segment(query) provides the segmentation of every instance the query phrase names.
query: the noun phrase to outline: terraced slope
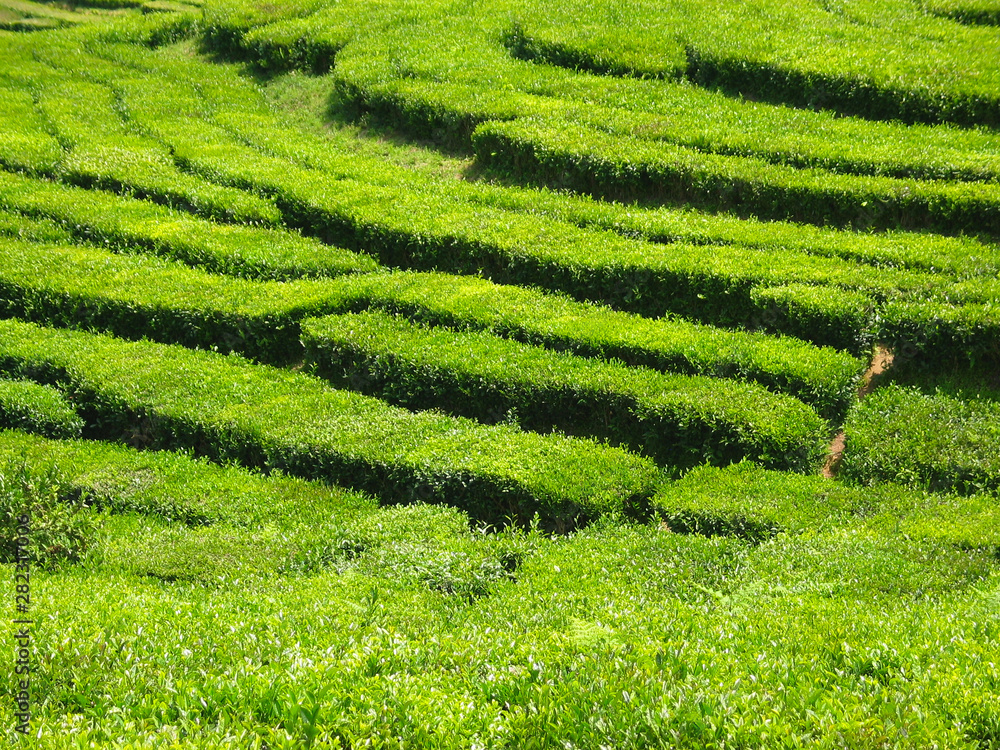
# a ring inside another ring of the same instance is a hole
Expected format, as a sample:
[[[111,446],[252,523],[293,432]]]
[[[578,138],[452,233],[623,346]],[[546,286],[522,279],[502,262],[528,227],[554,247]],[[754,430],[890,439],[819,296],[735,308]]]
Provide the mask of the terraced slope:
[[[92,0],[74,5],[0,0],[0,577],[12,603],[0,632],[20,647],[0,691],[0,735],[14,747],[847,748],[1000,747],[997,699],[1000,445],[1000,55],[995,0],[556,2],[549,0],[202,0]],[[869,381],[873,355],[893,365]]]

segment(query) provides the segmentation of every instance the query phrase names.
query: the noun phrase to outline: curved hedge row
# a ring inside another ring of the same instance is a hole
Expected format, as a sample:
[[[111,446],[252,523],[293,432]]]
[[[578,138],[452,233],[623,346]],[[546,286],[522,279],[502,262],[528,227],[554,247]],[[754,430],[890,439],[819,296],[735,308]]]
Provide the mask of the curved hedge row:
[[[816,476],[803,476],[767,470],[749,461],[725,467],[704,466],[691,470],[681,480],[666,483],[650,501],[657,514],[672,531],[691,534],[737,536],[758,544],[782,534],[807,536],[838,528],[853,534],[873,531],[886,538],[904,536],[910,539],[942,543],[964,551],[972,549],[990,550],[1000,546],[1000,512],[994,495],[959,496],[952,494],[933,494],[896,484],[856,487]]]
[[[223,524],[252,529],[273,522],[291,527],[305,523],[320,523],[333,515],[343,517],[373,510],[377,502],[360,494],[288,476],[264,476],[236,466],[223,467],[174,451],[141,451],[121,445],[89,440],[64,439],[54,440],[14,430],[0,432],[0,466],[20,461],[37,469],[58,467],[60,477],[76,492],[88,498],[88,505],[120,513],[139,513],[195,527]]]
[[[981,232],[1000,237],[1000,187],[991,183],[947,183],[840,175],[820,169],[796,169],[752,158],[710,154],[675,146],[609,135],[597,129],[571,125],[563,122],[519,120],[511,122],[488,122],[476,128],[471,140],[479,163],[505,173],[539,179],[558,188],[567,188],[606,198],[636,200],[657,199],[765,218],[802,221],[867,229],[903,228],[956,232]]]
[[[397,273],[385,275],[357,275],[336,281],[343,308],[352,310],[381,309],[427,323],[461,329],[486,331],[527,343],[586,356],[620,360],[628,364],[675,372],[754,381],[778,393],[791,394],[814,408],[825,418],[838,421],[852,402],[865,362],[829,348],[818,348],[793,338],[777,338],[758,333],[723,330],[678,319],[650,319],[520,287],[494,284],[487,280],[443,274]]]
[[[0,378],[0,429],[21,429],[52,438],[71,438],[80,436],[84,423],[73,407],[60,392],[51,387],[23,380],[11,380]]]
[[[32,217],[54,221],[77,239],[112,248],[122,253],[149,252],[221,273],[254,278],[281,279],[372,271],[378,269],[378,263],[366,256],[340,248],[327,245],[286,230],[218,224],[144,201],[0,172],[0,207]]]
[[[302,324],[307,356],[327,378],[412,409],[436,408],[488,422],[502,421],[513,412],[521,427],[545,433],[554,430],[605,439],[654,458],[661,465],[685,468],[705,461],[720,465],[750,457],[770,467],[805,472],[815,471],[825,455],[829,426],[800,401],[770,393],[759,386],[697,376],[671,375],[558,353],[480,333],[427,328],[379,312],[311,319]]]
[[[584,62],[583,67],[606,73],[639,77],[683,77],[702,86],[718,87],[753,99],[812,109],[824,109],[876,119],[995,127],[1000,121],[1000,99],[995,91],[1000,75],[995,59],[982,56],[982,50],[997,44],[993,29],[965,27],[923,12],[923,3],[903,2],[857,3],[834,7],[799,1],[778,3],[680,2],[667,6],[648,0],[617,8],[613,0],[555,9],[547,2],[514,3],[513,19],[520,24],[520,50],[560,64],[574,65],[574,58]],[[601,37],[593,43],[576,29],[603,17]]]
[[[364,274],[332,281],[254,282],[209,274],[154,257],[115,255],[99,249],[11,241],[0,249],[0,312],[38,322],[108,331],[127,338],[146,336],[159,341],[239,352],[267,361],[285,361],[299,357],[299,322],[304,316],[371,308],[400,312],[416,319],[463,328],[484,330],[546,347],[686,373],[756,381],[777,392],[790,392],[828,415],[841,415],[850,402],[856,379],[863,365],[852,357],[794,340],[721,330],[677,320],[650,320],[529,290],[492,284],[485,280],[437,274]]]
[[[147,199],[214,219],[244,224],[273,226],[280,223],[280,216],[273,204],[257,196],[197,179],[178,170],[166,148],[130,129],[115,95],[108,87],[72,78],[53,70],[27,83],[36,93],[36,106],[55,136],[68,151],[53,170],[43,159],[32,170],[89,188],[95,187]]]
[[[318,379],[221,355],[147,342],[124,342],[104,336],[45,328],[14,321],[0,321],[0,372],[57,384],[72,397],[87,422],[87,432],[154,448],[192,449],[216,459],[327,480],[370,492],[389,502],[421,501],[453,504],[490,523],[528,522],[536,512],[548,528],[568,529],[609,512],[641,513],[661,474],[648,459],[585,440],[521,432],[506,426],[485,427],[471,421],[426,412],[415,414],[366,396],[333,389]]]
[[[162,342],[227,352],[234,351],[265,361],[286,363],[300,359],[299,321],[304,317],[338,310],[336,289],[317,281],[258,282],[213,275],[154,257],[112,254],[99,249],[74,246],[38,245],[11,241],[0,246],[0,315],[51,325],[109,332],[128,339],[148,338]]]

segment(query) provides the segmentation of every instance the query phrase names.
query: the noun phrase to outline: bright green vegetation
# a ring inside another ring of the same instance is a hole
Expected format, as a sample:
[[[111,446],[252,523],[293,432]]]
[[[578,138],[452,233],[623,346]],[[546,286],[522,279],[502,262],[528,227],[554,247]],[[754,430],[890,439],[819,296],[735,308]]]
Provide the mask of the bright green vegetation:
[[[86,0],[77,4],[0,0],[0,583],[14,604],[19,539],[31,572],[31,734],[18,733],[13,669],[0,682],[0,739],[15,748],[189,748],[813,748],[986,750],[999,747],[1000,417],[1000,58],[996,0],[590,0],[292,0]],[[11,605],[0,638],[14,644],[20,623]],[[843,429],[846,446],[838,464],[830,440]],[[864,370],[891,361],[870,383]]]
[[[876,392],[849,414],[846,424],[849,437],[844,462],[845,476],[857,481],[868,483],[891,481],[934,489],[955,490],[965,493],[981,491],[996,492],[1000,487],[1000,407],[996,402],[956,398],[943,394],[924,394],[915,389],[892,385]]]
[[[756,547],[737,539],[678,535],[656,526],[603,526],[555,540],[519,531],[500,535],[471,534],[454,511],[417,507],[377,510],[362,498],[285,479],[259,479],[236,469],[215,469],[179,456],[134,454],[124,450],[7,437],[3,450],[30,450],[34,466],[64,460],[67,485],[100,489],[106,501],[145,485],[155,497],[186,472],[199,487],[225,492],[234,500],[224,518],[196,527],[107,515],[82,567],[37,577],[38,607],[59,621],[37,627],[37,689],[62,705],[93,708],[93,718],[42,717],[42,747],[62,747],[70,735],[115,747],[159,731],[184,732],[190,745],[295,747],[320,742],[406,739],[418,746],[459,746],[476,740],[550,746],[567,739],[584,746],[610,740],[623,747],[771,742],[776,734],[793,731],[819,741],[829,720],[853,745],[906,730],[907,747],[937,741],[972,747],[969,736],[989,738],[997,719],[982,661],[989,659],[997,635],[990,618],[995,589],[982,581],[992,565],[987,554],[850,527],[803,535],[781,535]],[[295,549],[267,543],[280,528],[290,544],[303,544],[291,528],[325,513],[333,546],[310,573],[282,564]],[[251,551],[223,535],[251,517],[262,520],[242,533],[259,544]],[[661,705],[657,713],[634,715],[636,703]],[[531,713],[512,713],[505,706],[531,703]],[[811,675],[804,686],[795,679],[800,665]],[[756,720],[764,709],[774,717],[767,727]],[[184,554],[182,567],[168,557],[171,550]],[[802,478],[785,491],[806,492]],[[260,504],[277,511],[266,523]],[[156,691],[134,689],[136,677]],[[752,674],[756,690],[740,689]],[[761,474],[757,482],[781,480]]]
[[[373,308],[398,313],[419,321],[461,329],[484,330],[516,340],[583,355],[624,361],[628,364],[684,373],[753,380],[779,392],[790,392],[830,419],[842,414],[853,395],[863,365],[858,359],[828,348],[817,348],[795,339],[723,330],[678,319],[650,319],[512,285],[496,285],[480,279],[428,273],[402,273],[386,275],[358,275],[337,280],[345,305],[357,310]]]
[[[922,4],[928,11],[963,23],[1000,26],[1000,5],[994,0],[926,0]]]
[[[348,305],[336,284],[305,281],[288,283],[254,282],[215,276],[145,256],[115,256],[99,250],[12,242],[0,251],[0,288],[4,295],[0,311],[40,322],[105,330],[130,338],[145,337],[226,351],[234,350],[267,361],[286,362],[300,356],[299,319]],[[560,429],[596,434],[653,454],[663,463],[684,466],[714,453],[715,461],[750,456],[776,466],[808,470],[822,455],[825,426],[813,411],[789,398],[728,380],[648,373],[610,366],[480,334],[482,364],[522,357],[526,365],[546,378],[554,363],[565,362],[560,380],[548,387],[565,390],[561,401],[576,403],[585,392],[613,391],[612,402],[578,402],[573,414],[557,415],[565,406],[557,401],[548,406],[551,421],[532,422],[535,429],[558,425]],[[590,410],[634,410],[637,397],[646,416],[637,422],[602,430]],[[405,352],[405,333],[416,329],[399,326],[385,355]],[[418,398],[402,400],[407,407],[448,406]],[[339,325],[332,318],[321,339],[331,343]],[[527,402],[511,402],[502,408],[538,409]],[[397,374],[391,375],[403,392],[413,387]],[[318,357],[326,365],[338,367],[327,352]],[[427,354],[426,344],[413,342],[410,348]],[[519,387],[534,390],[533,376]],[[486,409],[501,409],[496,402]],[[315,341],[315,333],[303,342]],[[662,391],[675,391],[669,398]],[[662,431],[676,436],[672,441]]]
[[[988,301],[956,305],[931,301],[895,302],[884,307],[880,327],[883,339],[901,349],[930,360],[945,363],[960,361],[975,363],[992,363],[997,359],[1000,336],[1000,312],[995,301]],[[983,287],[975,285],[981,292]]]
[[[123,252],[151,252],[222,273],[261,278],[290,278],[374,270],[378,265],[370,259],[302,237],[295,232],[247,226],[220,225],[167,208],[129,198],[120,198],[101,191],[82,189],[0,173],[0,205],[9,210],[57,223],[77,239],[92,242]]]
[[[125,338],[148,338],[226,352],[234,350],[261,360],[284,362],[300,360],[302,349],[298,339],[298,322],[302,317],[337,310],[339,301],[330,285],[310,280],[291,282],[257,282],[211,274],[146,255],[118,255],[83,246],[31,244],[11,241],[0,249],[0,310],[3,314],[43,323],[111,332]]]
[[[153,578],[214,584],[236,575],[301,574],[350,566],[395,567],[394,572],[435,589],[477,597],[492,580],[508,577],[523,551],[515,535],[498,535],[496,544],[474,545],[463,516],[453,509],[437,506],[381,508],[368,496],[288,477],[265,478],[235,467],[222,468],[173,452],[140,452],[120,446],[84,441],[51,441],[13,432],[0,432],[0,457],[5,461],[13,495],[20,486],[46,491],[80,509],[79,497],[86,500],[77,520],[82,526],[99,519],[102,533],[88,532],[92,553],[106,566]],[[405,552],[423,549],[439,556],[420,571]],[[447,545],[447,550],[434,551],[435,542]]]
[[[333,389],[310,377],[215,354],[144,342],[128,343],[101,336],[43,328],[17,322],[0,322],[0,368],[16,376],[30,376],[62,386],[91,420],[97,434],[114,439],[128,438],[148,447],[197,449],[219,460],[233,460],[252,466],[323,478],[399,500],[450,500],[493,522],[530,518],[538,511],[549,526],[569,527],[605,512],[638,512],[660,474],[651,462],[588,441],[523,433],[505,426],[485,427],[474,422],[426,412],[415,414],[355,393]]]
[[[492,122],[479,126],[471,137],[478,161],[499,171],[516,174],[528,173],[554,186],[614,198],[634,199],[646,197],[769,219],[787,219],[842,226],[883,229],[892,226],[1000,234],[1000,216],[997,212],[998,188],[994,183],[944,183],[876,177],[842,176],[813,167],[801,169],[756,158],[713,154],[640,139],[623,139],[586,126],[568,126],[567,122],[520,120],[512,122]]]
[[[0,5],[0,29],[16,31],[35,31],[97,20],[107,20],[105,15],[77,11],[55,3],[37,2],[30,0],[1,0]]]
[[[66,489],[54,467],[46,471],[39,471],[27,462],[17,463],[9,459],[0,474],[0,528],[3,532],[0,538],[0,562],[7,564],[38,566],[53,568],[65,561],[79,561],[86,551],[95,531],[92,517],[85,513],[85,504]]]
[[[683,479],[665,486],[651,501],[657,515],[674,531],[712,536],[734,536],[758,543],[787,534],[804,534],[843,527],[903,535],[920,540],[942,542],[966,549],[995,547],[1000,534],[995,522],[1000,514],[995,496],[943,494],[907,489],[895,484],[858,487],[829,481],[817,476],[799,476],[764,469],[752,463],[743,463],[724,468],[701,467],[686,474]]]
[[[828,426],[810,409],[788,397],[769,393],[759,386],[700,376],[670,375],[589,360],[570,354],[547,351],[486,334],[426,328],[378,312],[307,320],[302,327],[307,356],[327,377],[412,409],[440,408],[491,423],[512,415],[522,427],[540,431],[555,429],[607,439],[650,456],[662,464],[684,467],[703,462],[726,463],[746,457],[777,468],[806,471],[815,469],[824,454]]]
[[[622,4],[608,2],[531,15],[527,7],[520,23],[530,48],[536,45],[546,58],[617,74],[673,78],[682,77],[703,86],[716,87],[769,101],[856,114],[875,119],[997,125],[998,112],[996,60],[982,64],[980,46],[995,41],[994,30],[970,27],[924,13],[919,2],[853,2],[819,5],[803,1],[783,3],[676,2],[665,8],[645,0]],[[594,26],[602,27],[598,37],[586,38]]]
[[[10,242],[0,250],[0,286],[5,294],[0,310],[37,322],[105,330],[127,338],[145,337],[228,352],[234,350],[259,359],[284,362],[300,356],[299,321],[307,315],[372,308],[403,312],[411,317],[463,328],[482,329],[556,349],[570,349],[589,356],[621,358],[633,363],[685,373],[754,380],[779,392],[788,391],[828,415],[842,415],[849,404],[861,365],[855,358],[790,339],[784,340],[667,320],[654,321],[516,287],[496,285],[484,280],[432,274],[357,274],[332,281],[256,282],[216,275],[140,254],[123,256],[84,246]]]
[[[78,437],[84,424],[71,404],[55,389],[28,381],[0,379],[0,428],[17,428],[52,437],[61,437],[65,438]]]

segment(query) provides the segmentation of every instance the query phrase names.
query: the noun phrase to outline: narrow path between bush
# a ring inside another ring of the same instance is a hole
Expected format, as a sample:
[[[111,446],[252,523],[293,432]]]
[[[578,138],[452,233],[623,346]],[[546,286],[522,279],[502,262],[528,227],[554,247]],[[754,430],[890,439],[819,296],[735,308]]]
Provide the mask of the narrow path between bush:
[[[858,401],[862,400],[870,394],[876,387],[880,376],[892,366],[894,355],[889,349],[879,345],[868,368],[864,374],[857,395]],[[840,466],[845,445],[845,432],[841,428],[832,440],[828,449],[828,457],[822,469],[822,475],[827,478],[835,478]]]

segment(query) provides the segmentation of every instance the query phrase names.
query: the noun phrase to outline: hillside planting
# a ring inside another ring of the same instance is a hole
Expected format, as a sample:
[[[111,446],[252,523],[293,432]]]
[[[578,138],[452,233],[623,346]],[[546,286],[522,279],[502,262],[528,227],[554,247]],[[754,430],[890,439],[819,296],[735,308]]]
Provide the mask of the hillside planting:
[[[998,597],[1000,593],[1000,72],[996,0],[705,1],[397,0],[90,0],[73,4],[0,0],[0,586],[7,593],[0,632],[10,647],[0,682],[0,737],[13,747],[60,748],[799,748],[986,750],[1000,745]]]

